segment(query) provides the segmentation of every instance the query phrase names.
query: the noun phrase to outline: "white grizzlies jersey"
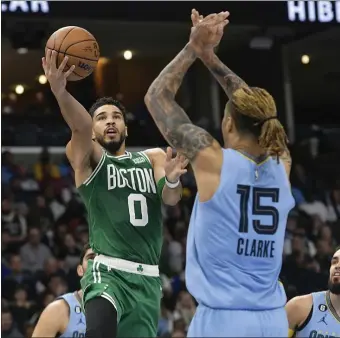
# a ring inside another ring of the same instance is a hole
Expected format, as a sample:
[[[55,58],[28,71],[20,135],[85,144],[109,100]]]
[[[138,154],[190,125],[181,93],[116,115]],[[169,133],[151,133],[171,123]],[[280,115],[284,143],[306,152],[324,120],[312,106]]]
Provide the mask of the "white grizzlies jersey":
[[[330,299],[329,291],[321,291],[323,292],[312,293],[313,301],[313,305],[309,315],[303,325],[298,329],[296,333],[296,337],[313,338],[327,338],[340,337],[340,319],[332,305]]]

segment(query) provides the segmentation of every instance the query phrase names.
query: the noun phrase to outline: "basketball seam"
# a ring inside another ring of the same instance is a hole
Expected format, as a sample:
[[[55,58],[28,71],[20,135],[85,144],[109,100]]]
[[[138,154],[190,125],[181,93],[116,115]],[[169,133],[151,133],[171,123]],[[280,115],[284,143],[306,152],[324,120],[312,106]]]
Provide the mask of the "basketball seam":
[[[70,29],[66,34],[60,44],[59,50],[60,48],[61,50],[62,45],[65,40],[65,39],[69,34],[70,32],[76,28],[78,27],[74,27]],[[65,51],[64,53],[64,58],[65,56]],[[59,54],[59,51],[58,52]]]
[[[78,41],[72,44],[67,47],[64,53],[67,53],[67,50],[74,45],[78,44],[78,43],[90,41],[97,42],[96,40],[92,39],[87,39],[79,41]]]
[[[75,57],[79,59],[84,59],[84,60],[97,62],[99,60],[87,58],[80,56],[75,55],[67,53],[66,55],[64,54],[64,57],[67,56]],[[60,52],[60,51],[56,50],[59,54],[59,51],[60,53],[64,53],[64,52]]]

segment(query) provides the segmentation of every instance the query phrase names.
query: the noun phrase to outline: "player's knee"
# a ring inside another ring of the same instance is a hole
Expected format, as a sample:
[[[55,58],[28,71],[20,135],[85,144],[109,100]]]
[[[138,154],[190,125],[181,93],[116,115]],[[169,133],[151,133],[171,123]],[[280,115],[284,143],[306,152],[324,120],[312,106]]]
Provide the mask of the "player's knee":
[[[114,306],[106,299],[98,297],[88,301],[85,306],[86,324],[86,338],[102,338],[107,337],[108,332],[110,332],[110,337],[116,337],[117,327],[117,312]]]

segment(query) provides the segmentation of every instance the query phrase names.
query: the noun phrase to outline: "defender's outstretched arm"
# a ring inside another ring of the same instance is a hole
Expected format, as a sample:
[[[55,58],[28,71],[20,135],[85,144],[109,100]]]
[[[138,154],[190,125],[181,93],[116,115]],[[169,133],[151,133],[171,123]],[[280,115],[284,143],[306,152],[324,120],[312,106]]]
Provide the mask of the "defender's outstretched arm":
[[[170,64],[165,68],[151,85],[145,97],[145,102],[159,129],[167,141],[180,152],[184,154],[192,162],[200,150],[213,146],[220,149],[218,142],[205,130],[197,126],[193,125],[189,118],[182,108],[176,103],[175,96],[181,84],[185,74],[196,58],[197,51],[201,49],[202,42],[199,40],[202,35],[207,43],[215,44],[215,36],[223,34],[223,28],[228,22],[226,19],[229,14],[228,12],[222,12],[218,14],[212,14],[208,16],[201,22],[199,27],[194,27],[191,33],[189,42]]]
[[[145,97],[145,102],[149,111],[162,134],[172,147],[176,148],[180,152],[184,154],[189,160],[193,160],[198,152],[202,149],[211,146],[214,141],[213,137],[206,131],[199,127],[193,125],[191,121],[183,109],[179,106],[175,100],[175,96],[183,80],[185,74],[196,58],[196,55],[189,43],[184,48],[164,70],[160,74],[151,85]]]

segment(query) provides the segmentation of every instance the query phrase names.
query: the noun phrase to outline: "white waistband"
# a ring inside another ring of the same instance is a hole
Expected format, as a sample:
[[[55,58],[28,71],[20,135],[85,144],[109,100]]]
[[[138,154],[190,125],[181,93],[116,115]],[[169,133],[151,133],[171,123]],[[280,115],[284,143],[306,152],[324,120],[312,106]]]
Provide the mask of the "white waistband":
[[[126,272],[154,277],[159,277],[159,269],[157,265],[149,265],[137,263],[130,261],[125,260],[111,257],[100,254],[100,255],[95,256],[94,261],[105,265],[113,269],[120,270]]]

